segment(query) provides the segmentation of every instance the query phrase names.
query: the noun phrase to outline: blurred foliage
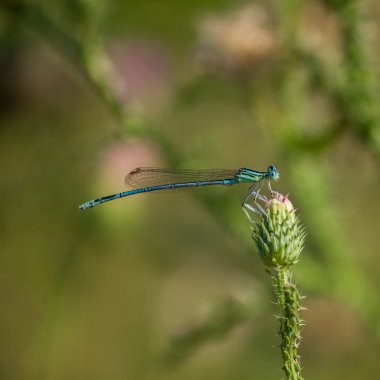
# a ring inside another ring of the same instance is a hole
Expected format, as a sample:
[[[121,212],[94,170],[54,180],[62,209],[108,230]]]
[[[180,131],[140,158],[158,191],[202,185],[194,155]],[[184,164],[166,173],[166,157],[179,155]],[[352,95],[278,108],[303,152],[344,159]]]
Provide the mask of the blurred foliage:
[[[273,346],[275,323],[269,316],[271,289],[253,251],[248,224],[239,206],[244,188],[204,189],[192,192],[135,197],[80,214],[76,206],[84,200],[121,190],[124,175],[136,166],[262,168],[274,162],[282,175],[277,190],[290,193],[309,233],[296,278],[307,299],[306,325],[301,350],[305,378],[374,378],[378,372],[380,331],[379,276],[376,233],[380,226],[379,187],[380,137],[379,118],[379,4],[370,0],[253,2],[218,0],[179,2],[174,1],[4,0],[0,1],[0,157],[2,161],[0,228],[1,349],[0,376],[7,379],[106,379],[181,379],[280,378],[281,373]],[[218,299],[226,300],[206,317],[198,317],[203,305]],[[174,336],[167,355],[168,337],[176,328],[184,332]],[[204,321],[189,330],[181,327],[196,320]],[[163,354],[165,364],[177,364],[171,372],[161,363]]]

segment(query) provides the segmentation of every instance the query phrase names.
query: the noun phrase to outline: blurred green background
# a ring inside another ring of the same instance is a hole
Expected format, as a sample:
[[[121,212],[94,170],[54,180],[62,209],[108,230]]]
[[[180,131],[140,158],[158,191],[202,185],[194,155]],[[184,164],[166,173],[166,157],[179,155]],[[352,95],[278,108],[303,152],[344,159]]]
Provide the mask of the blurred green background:
[[[379,112],[379,4],[375,1],[272,1],[194,0],[189,2],[146,0],[139,1],[61,0],[0,1],[0,160],[2,164],[0,227],[0,379],[282,379],[276,313],[270,281],[254,250],[249,224],[240,208],[245,186],[138,196],[110,203],[85,212],[78,212],[80,202],[124,190],[124,176],[138,165],[186,168],[236,168],[244,166],[262,170],[274,162],[282,176],[275,189],[289,195],[308,231],[307,245],[294,274],[305,300],[301,361],[306,379],[372,379],[379,375],[380,335],[380,262],[376,237],[380,227],[379,184],[380,149]]]

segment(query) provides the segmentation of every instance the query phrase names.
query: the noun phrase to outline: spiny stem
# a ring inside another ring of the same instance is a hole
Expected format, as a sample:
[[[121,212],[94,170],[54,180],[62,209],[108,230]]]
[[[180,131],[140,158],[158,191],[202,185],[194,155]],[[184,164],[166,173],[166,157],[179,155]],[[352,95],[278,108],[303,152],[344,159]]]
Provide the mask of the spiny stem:
[[[280,346],[283,360],[283,369],[288,380],[302,380],[301,374],[300,357],[298,353],[298,349],[301,338],[301,332],[300,328],[301,324],[301,320],[299,316],[300,304],[300,295],[296,287],[291,280],[291,271],[282,267],[277,267],[269,270],[272,278],[275,289],[275,293],[279,307],[280,307],[281,315],[279,318],[280,324],[280,329],[279,333],[281,337],[282,341]]]
[[[292,281],[292,267],[298,260],[303,247],[305,232],[296,215],[293,206],[287,197],[274,192],[274,198],[268,201],[265,197],[258,197],[258,201],[250,208],[262,216],[259,221],[255,222],[252,236],[259,251],[259,255],[265,266],[266,271],[271,275],[274,287],[276,299],[280,309],[280,327],[279,334],[282,340],[280,345],[283,361],[283,368],[287,380],[302,380],[301,373],[300,358],[298,351],[301,338],[301,320],[299,314],[301,297],[295,285]],[[264,207],[257,202],[264,201]]]

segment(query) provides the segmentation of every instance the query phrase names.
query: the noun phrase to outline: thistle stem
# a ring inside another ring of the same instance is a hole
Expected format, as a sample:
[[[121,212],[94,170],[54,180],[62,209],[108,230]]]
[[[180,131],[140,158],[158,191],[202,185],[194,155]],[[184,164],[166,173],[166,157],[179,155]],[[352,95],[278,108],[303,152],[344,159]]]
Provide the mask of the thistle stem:
[[[286,380],[302,380],[301,374],[300,357],[298,353],[298,349],[301,337],[301,320],[299,315],[300,305],[300,295],[295,285],[291,280],[292,272],[286,267],[276,266],[268,269],[273,281],[277,302],[280,308],[281,315],[279,316],[280,326],[279,334],[281,337],[282,341],[280,346],[283,360],[283,369],[286,375]]]
[[[280,345],[283,361],[283,368],[287,380],[302,380],[301,373],[300,358],[298,351],[301,338],[301,320],[299,315],[301,298],[298,290],[292,280],[292,273],[291,269],[298,260],[304,244],[305,232],[288,197],[277,193],[273,193],[273,198],[268,200],[262,196],[251,208],[261,215],[260,219],[254,223],[252,236],[258,250],[259,255],[267,272],[271,275],[276,297],[280,310],[280,327],[279,334],[282,340]],[[264,208],[257,202],[264,201]]]

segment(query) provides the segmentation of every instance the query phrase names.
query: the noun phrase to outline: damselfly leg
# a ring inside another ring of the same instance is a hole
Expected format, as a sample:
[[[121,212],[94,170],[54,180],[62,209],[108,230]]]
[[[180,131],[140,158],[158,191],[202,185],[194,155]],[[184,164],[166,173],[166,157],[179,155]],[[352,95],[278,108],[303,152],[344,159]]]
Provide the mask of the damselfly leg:
[[[249,191],[244,198],[242,203],[242,207],[244,212],[251,223],[253,223],[254,222],[250,214],[249,215],[249,211],[259,215],[262,213],[265,213],[265,211],[261,205],[256,202],[257,198],[261,200],[265,200],[265,197],[264,197],[259,194],[261,189],[263,185],[263,183],[261,182],[250,187]],[[254,197],[254,201],[256,205],[257,209],[250,204],[248,203],[251,197]]]
[[[268,187],[271,195],[275,194],[274,193],[274,191],[272,190],[270,181],[268,181]]]

